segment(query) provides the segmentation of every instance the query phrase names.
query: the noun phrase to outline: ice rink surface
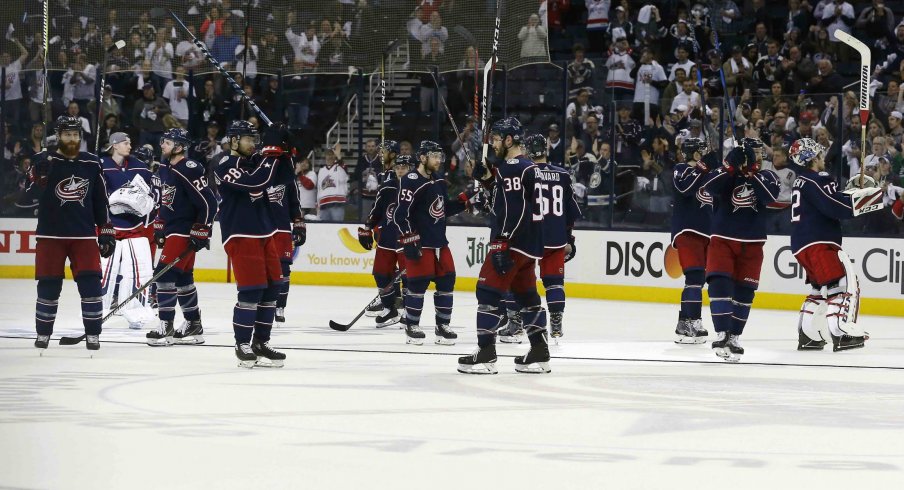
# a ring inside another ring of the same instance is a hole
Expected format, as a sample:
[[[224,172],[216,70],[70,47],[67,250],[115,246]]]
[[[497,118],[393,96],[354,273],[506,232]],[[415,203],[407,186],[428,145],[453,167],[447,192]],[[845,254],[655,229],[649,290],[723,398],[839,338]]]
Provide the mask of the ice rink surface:
[[[236,292],[231,284],[198,284],[207,345],[152,348],[144,345],[144,331],[130,331],[120,316],[105,325],[100,352],[90,359],[83,345],[62,348],[54,342],[42,358],[32,346],[35,282],[26,280],[0,280],[0,384],[0,488],[94,489],[251,488],[370,489],[596,488],[621,489],[903,488],[904,482],[904,319],[865,316],[861,321],[872,337],[864,350],[841,352],[796,352],[796,312],[754,310],[742,342],[748,353],[737,366],[718,361],[707,345],[683,346],[672,343],[676,307],[666,305],[573,299],[567,304],[563,345],[554,346],[551,375],[514,374],[512,357],[527,350],[527,345],[499,347],[499,376],[458,375],[455,356],[471,353],[476,343],[473,326],[476,304],[472,293],[457,293],[453,324],[460,337],[457,346],[434,346],[431,326],[425,346],[406,346],[401,329],[376,329],[367,317],[345,333],[329,330],[327,320],[349,321],[375,294],[367,288],[292,287],[285,326],[275,329],[272,344],[288,354],[285,369],[239,369],[232,351],[231,315]],[[79,304],[74,282],[66,281],[54,336],[80,334]],[[433,318],[429,294],[424,318]]]

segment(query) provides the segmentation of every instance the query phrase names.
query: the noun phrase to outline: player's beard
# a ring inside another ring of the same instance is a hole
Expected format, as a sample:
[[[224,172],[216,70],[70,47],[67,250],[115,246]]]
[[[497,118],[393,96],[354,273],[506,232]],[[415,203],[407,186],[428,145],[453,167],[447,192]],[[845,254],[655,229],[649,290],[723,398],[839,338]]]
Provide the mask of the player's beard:
[[[65,156],[72,158],[76,157],[79,153],[80,141],[72,142],[68,142],[68,143],[60,141],[58,144],[58,151]]]

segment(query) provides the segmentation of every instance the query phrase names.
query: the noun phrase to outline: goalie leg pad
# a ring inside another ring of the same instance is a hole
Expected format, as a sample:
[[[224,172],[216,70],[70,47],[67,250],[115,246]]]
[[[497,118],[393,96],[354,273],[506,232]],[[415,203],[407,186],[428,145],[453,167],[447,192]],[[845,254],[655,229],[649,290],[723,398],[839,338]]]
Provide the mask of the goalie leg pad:
[[[799,333],[799,341],[798,350],[821,350],[825,344],[825,339],[828,335],[826,321],[827,304],[826,299],[822,296],[821,291],[814,289],[807,297],[801,307],[800,312],[798,329]]]
[[[119,254],[119,273],[121,277],[118,294],[120,303],[130,297],[147,281],[152,277],[152,259],[149,241],[143,237],[127,239],[117,242],[117,250],[113,257],[116,258]],[[155,316],[153,311],[149,306],[148,293],[146,289],[138,296],[128,301],[122,309],[123,315],[131,326],[136,324],[139,329],[142,323],[153,320]],[[109,305],[105,303],[105,311]]]
[[[105,314],[111,309],[113,297],[115,296],[120,273],[123,248],[123,241],[116,241],[113,255],[108,258],[101,258],[101,264],[102,278],[101,283],[103,303],[103,310]],[[128,297],[127,293],[123,298]]]

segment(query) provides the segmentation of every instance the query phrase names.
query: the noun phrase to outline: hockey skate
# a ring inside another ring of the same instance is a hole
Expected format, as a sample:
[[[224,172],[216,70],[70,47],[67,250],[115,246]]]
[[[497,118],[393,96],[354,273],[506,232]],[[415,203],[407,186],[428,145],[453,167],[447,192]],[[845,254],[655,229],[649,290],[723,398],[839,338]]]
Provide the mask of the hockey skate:
[[[185,321],[178,331],[176,331],[173,336],[173,342],[178,345],[199,345],[204,343],[203,330],[201,320],[194,320],[192,321]]]
[[[285,323],[285,308],[281,307],[277,307],[275,311],[275,315],[274,320],[276,323],[281,324]]]
[[[257,356],[254,366],[257,367],[282,368],[286,357],[284,353],[275,350],[269,345],[269,341],[265,342],[260,342],[259,340],[255,340],[251,345],[252,352]]]
[[[420,328],[418,324],[411,324],[405,321],[406,344],[422,345],[426,336],[424,332]]]
[[[739,344],[740,335],[735,335],[731,334],[733,335],[729,335],[727,345],[727,355],[724,359],[729,362],[739,362],[745,351],[743,347]]]
[[[728,332],[717,332],[717,336],[716,340],[712,342],[712,348],[715,354],[722,359],[726,359],[728,355],[727,347],[728,343]]]
[[[235,354],[239,362],[237,367],[249,368],[249,369],[254,367],[258,356],[253,351],[249,343],[245,343],[235,345]]]
[[[86,346],[87,350],[92,351],[96,351],[100,349],[99,335],[86,335]]]
[[[689,319],[683,318],[678,320],[675,332],[676,336],[675,343],[680,344],[698,344],[705,343],[708,332],[703,328],[701,319]]]
[[[157,329],[151,331],[146,334],[146,341],[149,346],[169,346],[173,344],[174,330],[172,322],[161,320]]]
[[[799,335],[798,344],[797,350],[801,351],[804,350],[822,350],[827,343],[823,340],[816,340],[812,339],[804,333],[802,329],[799,326],[798,331]]]
[[[435,328],[435,332],[436,338],[435,343],[441,345],[454,345],[457,339],[457,334],[451,330],[448,324],[438,324]]]
[[[514,359],[516,372],[534,374],[542,374],[551,372],[549,365],[550,355],[545,331],[529,336],[531,347],[527,354],[522,356],[518,356]]]
[[[376,317],[380,315],[383,311],[383,307],[380,297],[376,297],[367,307],[365,311],[365,316],[372,317]]]
[[[512,343],[519,344],[523,342],[522,338],[524,333],[520,312],[509,310],[507,317],[507,325],[504,326],[497,329],[497,335],[500,342],[507,343]]]
[[[376,318],[376,328],[382,328],[393,325],[400,322],[401,316],[398,310],[394,306],[390,308],[384,308],[381,312]]]
[[[560,338],[564,336],[562,326],[563,312],[550,312],[550,328],[551,332],[550,335],[554,340],[557,346]]]
[[[497,359],[495,344],[491,344],[484,347],[478,347],[471,355],[459,357],[458,362],[458,372],[466,374],[497,374],[498,372],[495,366]]]
[[[852,336],[847,334],[839,336],[832,335],[833,347],[833,352],[861,348],[865,347],[865,341],[869,338],[867,335],[861,336]]]
[[[37,335],[37,336],[34,342],[34,347],[42,351],[38,354],[42,357],[44,350],[48,349],[50,337],[49,335]]]

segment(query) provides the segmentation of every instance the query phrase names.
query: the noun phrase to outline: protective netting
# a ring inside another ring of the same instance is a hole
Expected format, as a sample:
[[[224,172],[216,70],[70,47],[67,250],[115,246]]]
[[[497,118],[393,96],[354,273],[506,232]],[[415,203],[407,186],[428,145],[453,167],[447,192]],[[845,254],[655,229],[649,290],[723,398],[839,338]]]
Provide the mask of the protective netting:
[[[393,70],[425,72],[437,68],[440,72],[473,69],[475,61],[482,66],[491,54],[495,16],[495,0],[254,0],[250,2],[195,0],[124,1],[120,0],[49,0],[49,67],[54,71],[89,65],[102,66],[105,49],[121,38],[127,47],[109,53],[107,72],[149,70],[168,78],[180,67],[202,74],[216,71],[167,12],[173,10],[228,70],[241,71],[244,67],[249,74],[349,73],[351,68],[370,73],[380,70],[381,61],[391,45]],[[539,25],[538,1],[509,0],[504,1],[500,34],[499,61],[511,69],[527,63],[549,61],[546,29]],[[0,20],[7,34],[1,49],[15,58],[19,50],[16,41],[33,54],[43,51],[43,2],[32,0],[6,0],[0,12]],[[33,57],[26,70],[40,70],[44,61]],[[250,49],[245,67],[246,17]]]

